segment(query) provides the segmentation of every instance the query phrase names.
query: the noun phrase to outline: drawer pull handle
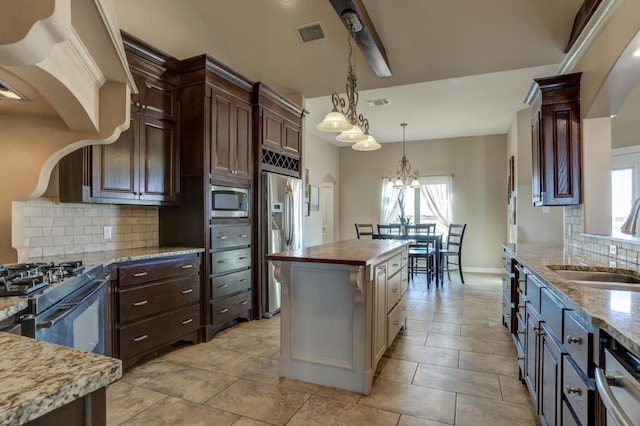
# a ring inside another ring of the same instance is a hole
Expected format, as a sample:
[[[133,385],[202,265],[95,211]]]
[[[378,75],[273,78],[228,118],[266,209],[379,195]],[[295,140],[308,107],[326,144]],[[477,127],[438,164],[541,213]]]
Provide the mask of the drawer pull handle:
[[[225,313],[230,310],[227,308],[223,308],[225,309],[219,310],[219,313]]]
[[[378,268],[384,270],[386,269],[386,265],[382,265],[378,266]]]
[[[248,301],[244,300],[246,301],[242,301],[238,304],[243,305],[244,305],[248,303]]]
[[[521,288],[519,287],[518,286],[517,291],[518,293],[522,293],[523,292]]]
[[[182,325],[186,325],[192,322],[193,322],[193,318],[190,318],[181,322]]]
[[[393,288],[392,291],[393,292],[395,293],[398,292],[398,288]]]
[[[398,319],[397,321],[396,319],[394,322],[394,325],[398,325],[399,323]]]
[[[516,358],[519,360],[525,360],[525,357],[524,356],[520,356]]]
[[[217,287],[219,288],[226,288],[230,285],[226,284],[222,284]]]
[[[394,267],[396,267],[400,264],[396,263],[393,263],[392,266]]]
[[[240,255],[239,260],[244,260],[248,258],[248,256],[241,256]]]
[[[188,269],[193,268],[193,265],[192,264],[188,264],[186,265],[182,265],[181,268],[184,269]]]
[[[568,345],[569,344],[575,343],[579,344],[582,344],[582,338],[578,337],[577,338],[570,335],[567,335],[566,340]]]
[[[220,264],[225,263],[225,260],[218,260],[217,263]]]
[[[574,387],[572,387],[568,385],[566,387],[566,392],[569,394],[573,393],[580,394],[581,394],[581,392],[580,388]]]
[[[186,290],[182,290],[181,293],[184,294],[188,294],[193,292],[193,289],[184,289]]]
[[[524,335],[525,333],[525,331],[518,331],[517,334],[521,334]]]
[[[148,335],[144,335],[131,339],[135,342],[139,342],[144,340],[148,338]]]
[[[135,273],[134,272],[133,277],[142,277],[148,275],[148,273],[146,272],[141,272],[137,273]]]
[[[147,304],[149,302],[146,300],[142,300],[144,301],[141,301],[133,303],[133,306],[142,306]]]
[[[240,278],[239,282],[245,282],[248,280],[245,278],[241,279]]]
[[[217,237],[219,240],[223,240],[228,239],[228,236],[219,236]]]
[[[240,234],[239,237],[241,238],[245,238],[249,235],[245,234]]]
[[[516,314],[515,314],[517,318],[520,318],[521,316],[520,312],[516,312]]]

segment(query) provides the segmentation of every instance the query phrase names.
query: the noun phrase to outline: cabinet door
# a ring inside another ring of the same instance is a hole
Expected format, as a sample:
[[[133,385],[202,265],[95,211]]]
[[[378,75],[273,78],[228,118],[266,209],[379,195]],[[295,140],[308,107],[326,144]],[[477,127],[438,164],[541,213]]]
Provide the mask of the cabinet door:
[[[540,402],[539,411],[541,416],[545,419],[548,426],[560,425],[560,410],[561,380],[561,352],[558,346],[554,340],[550,335],[545,325],[542,325],[540,332],[540,379],[539,396]]]
[[[524,348],[525,352],[524,379],[529,389],[534,407],[538,408],[539,354],[539,341],[540,319],[531,306],[531,303],[527,302],[525,308],[525,314],[526,318],[525,325],[525,344]]]
[[[541,106],[542,117],[541,136],[543,142],[542,146],[543,150],[542,155],[544,179],[543,205],[571,205],[580,203],[581,176],[580,171],[580,120],[579,101]]]
[[[211,96],[211,133],[210,137],[211,157],[211,173],[215,174],[232,176],[231,149],[232,127],[232,99],[229,95],[213,90]]]
[[[375,292],[374,290],[373,316],[374,354],[375,358],[374,366],[381,359],[386,349],[386,339],[387,335],[386,331],[387,319],[386,298],[387,276],[386,265],[378,265],[375,270],[374,284]]]
[[[175,86],[169,83],[138,74],[134,74],[135,80],[140,94],[132,96],[132,102],[139,112],[162,119],[177,122],[178,116],[177,90]]]
[[[291,153],[298,154],[300,151],[300,127],[294,123],[285,120],[284,131],[284,138],[283,149]]]
[[[138,158],[138,151],[137,136],[139,129],[137,114],[132,113],[129,129],[121,133],[120,137],[114,143],[103,145],[93,145],[92,150],[92,197],[128,200],[138,199],[138,194],[139,178],[137,162]]]
[[[177,125],[148,116],[140,115],[140,135],[139,148],[140,186],[138,191],[142,200],[171,201],[176,201],[177,167],[176,163],[177,151]]]
[[[267,110],[263,110],[262,127],[262,144],[280,151],[283,145],[284,123],[283,118]]]
[[[236,99],[234,103],[234,129],[231,147],[231,151],[233,163],[233,175],[240,178],[246,179],[250,179],[252,175],[252,108],[250,104]]]
[[[534,113],[531,126],[532,144],[532,202],[534,206],[538,206],[542,205],[542,193],[544,185],[543,181],[544,177],[543,164],[541,160],[541,144],[542,142],[540,138],[540,112],[539,110]]]

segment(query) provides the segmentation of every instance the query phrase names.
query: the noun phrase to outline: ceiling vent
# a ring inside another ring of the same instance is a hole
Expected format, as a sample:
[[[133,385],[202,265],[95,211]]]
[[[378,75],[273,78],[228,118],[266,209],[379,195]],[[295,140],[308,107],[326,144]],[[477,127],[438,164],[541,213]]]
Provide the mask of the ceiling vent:
[[[302,42],[305,43],[321,40],[325,38],[324,32],[319,21],[314,23],[308,24],[302,26],[296,27],[297,34]]]
[[[371,107],[382,106],[390,104],[390,102],[388,98],[383,98],[379,99],[367,100],[368,105]]]

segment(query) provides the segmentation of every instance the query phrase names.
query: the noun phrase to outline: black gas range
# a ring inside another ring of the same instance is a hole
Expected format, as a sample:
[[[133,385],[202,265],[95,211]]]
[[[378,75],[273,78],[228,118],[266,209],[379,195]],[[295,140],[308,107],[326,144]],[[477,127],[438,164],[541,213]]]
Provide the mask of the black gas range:
[[[67,279],[80,275],[85,269],[82,261],[63,261],[65,262],[35,263],[30,262],[6,265],[0,263],[0,297],[5,296],[23,296],[28,295],[62,282]]]

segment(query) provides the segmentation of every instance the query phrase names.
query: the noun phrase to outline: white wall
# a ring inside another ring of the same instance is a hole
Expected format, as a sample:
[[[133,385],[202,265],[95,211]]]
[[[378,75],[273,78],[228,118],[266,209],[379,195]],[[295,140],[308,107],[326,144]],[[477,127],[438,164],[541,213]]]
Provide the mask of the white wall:
[[[339,148],[327,142],[315,135],[309,132],[305,132],[303,140],[303,155],[304,159],[303,168],[309,170],[309,184],[319,188],[325,179],[332,178],[336,185],[336,193],[339,193]],[[322,208],[316,211],[310,211],[310,215],[304,217],[303,224],[303,242],[304,246],[310,246],[322,244]],[[334,214],[336,226],[339,226],[339,218],[337,213],[339,209],[338,199],[334,201]]]
[[[425,175],[453,175],[453,222],[468,224],[464,243],[463,265],[466,270],[487,271],[498,271],[500,266],[501,250],[500,244],[506,241],[506,197],[507,165],[506,135],[491,135],[460,138],[406,142],[406,154],[413,167]],[[402,143],[385,143],[380,150],[369,152],[358,152],[348,148],[340,148],[340,239],[356,239],[354,222],[370,222],[375,224],[379,222],[379,203],[382,178],[389,172],[395,171],[396,164],[402,155]]]

